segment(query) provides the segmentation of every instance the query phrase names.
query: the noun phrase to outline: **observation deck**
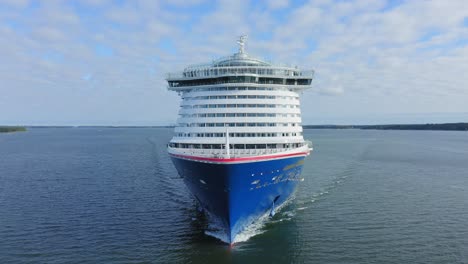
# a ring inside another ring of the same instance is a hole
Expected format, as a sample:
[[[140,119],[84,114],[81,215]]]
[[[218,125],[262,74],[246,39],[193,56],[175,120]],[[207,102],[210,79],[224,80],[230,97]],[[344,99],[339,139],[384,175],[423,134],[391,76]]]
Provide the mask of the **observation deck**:
[[[233,83],[259,84],[286,85],[296,85],[306,87],[311,85],[314,74],[314,70],[302,71],[296,67],[292,67],[272,64],[244,53],[243,47],[239,52],[233,55],[221,58],[208,64],[199,64],[186,67],[183,71],[170,73],[165,76],[168,83],[169,90],[179,91],[188,89],[186,87],[214,85]]]

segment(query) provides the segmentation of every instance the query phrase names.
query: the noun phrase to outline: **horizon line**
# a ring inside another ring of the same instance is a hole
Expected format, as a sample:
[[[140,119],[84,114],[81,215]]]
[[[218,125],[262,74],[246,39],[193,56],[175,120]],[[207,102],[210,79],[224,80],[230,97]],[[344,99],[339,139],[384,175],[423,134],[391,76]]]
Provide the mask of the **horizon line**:
[[[51,127],[64,128],[87,127],[99,127],[118,128],[122,127],[123,128],[147,128],[151,127],[160,128],[174,127],[177,125],[117,125],[1,125],[0,123],[0,127],[32,127],[30,128],[39,127]],[[437,123],[391,123],[369,124],[305,124],[301,127],[314,126],[333,126],[337,127],[356,126],[376,126],[399,125],[432,125],[455,124],[468,124],[468,122],[459,121],[461,122]]]

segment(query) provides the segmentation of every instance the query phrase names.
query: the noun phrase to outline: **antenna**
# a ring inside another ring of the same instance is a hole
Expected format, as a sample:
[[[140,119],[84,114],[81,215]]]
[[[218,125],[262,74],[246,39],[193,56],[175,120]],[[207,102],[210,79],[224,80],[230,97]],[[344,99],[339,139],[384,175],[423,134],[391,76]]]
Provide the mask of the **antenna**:
[[[247,39],[247,35],[243,35],[241,36],[240,36],[238,41],[237,42],[239,45],[239,52],[240,54],[244,54],[245,50],[244,49],[245,43]]]

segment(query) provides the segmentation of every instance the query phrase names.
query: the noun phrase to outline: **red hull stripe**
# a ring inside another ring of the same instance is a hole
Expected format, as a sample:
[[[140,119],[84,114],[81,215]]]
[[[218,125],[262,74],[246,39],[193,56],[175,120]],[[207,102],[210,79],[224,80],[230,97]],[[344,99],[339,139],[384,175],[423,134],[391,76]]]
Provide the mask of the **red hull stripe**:
[[[278,155],[260,156],[251,157],[231,158],[212,158],[193,156],[174,154],[170,154],[170,155],[181,158],[195,160],[213,162],[219,162],[223,163],[224,162],[228,163],[230,162],[251,161],[256,161],[270,159],[282,158],[286,157],[299,156],[305,156],[309,154],[309,152],[299,152],[295,153],[283,154]]]

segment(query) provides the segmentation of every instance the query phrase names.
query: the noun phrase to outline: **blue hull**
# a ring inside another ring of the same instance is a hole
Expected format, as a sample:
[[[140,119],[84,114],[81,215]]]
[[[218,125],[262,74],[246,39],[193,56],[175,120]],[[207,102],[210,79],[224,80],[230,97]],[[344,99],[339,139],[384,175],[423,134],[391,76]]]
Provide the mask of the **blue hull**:
[[[179,174],[201,206],[217,224],[222,226],[225,236],[224,242],[231,243],[236,242],[236,236],[242,232],[246,227],[271,210],[273,205],[278,206],[285,202],[293,193],[300,178],[305,156],[298,156],[272,160],[246,162],[248,163],[209,163],[170,155],[172,160]]]

